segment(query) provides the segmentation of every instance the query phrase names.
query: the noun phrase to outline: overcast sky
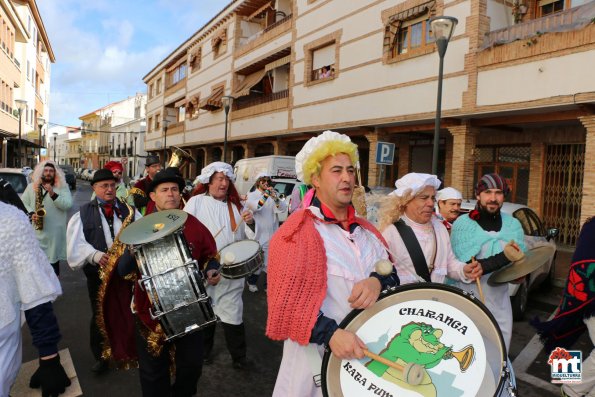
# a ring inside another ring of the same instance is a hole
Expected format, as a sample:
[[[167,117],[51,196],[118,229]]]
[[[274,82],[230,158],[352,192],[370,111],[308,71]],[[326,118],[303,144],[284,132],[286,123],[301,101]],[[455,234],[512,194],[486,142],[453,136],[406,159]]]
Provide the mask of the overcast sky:
[[[79,117],[99,108],[146,90],[142,77],[227,5],[230,0],[96,0],[92,1],[70,0],[39,0],[37,3],[57,61],[51,67],[50,124],[80,126]]]

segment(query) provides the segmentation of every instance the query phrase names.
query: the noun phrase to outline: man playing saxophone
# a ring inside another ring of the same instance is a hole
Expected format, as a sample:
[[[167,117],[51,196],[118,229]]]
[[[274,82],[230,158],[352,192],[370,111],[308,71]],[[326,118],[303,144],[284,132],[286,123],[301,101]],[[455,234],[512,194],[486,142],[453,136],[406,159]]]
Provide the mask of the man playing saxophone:
[[[96,361],[91,370],[98,374],[104,372],[108,369],[108,362],[102,358],[104,344],[102,334],[98,322],[98,301],[101,282],[101,270],[107,266],[112,259],[108,253],[113,244],[120,230],[133,220],[141,217],[138,212],[131,216],[129,207],[116,197],[116,187],[117,179],[109,169],[99,169],[94,176],[91,184],[96,197],[88,203],[81,206],[80,211],[73,215],[68,224],[67,253],[67,259],[71,268],[76,269],[82,268],[87,278],[87,287],[91,305],[92,315],[90,327],[90,339],[91,349]]]
[[[22,197],[22,201],[31,215],[31,220],[34,227],[36,236],[56,274],[59,275],[59,260],[66,260],[66,232],[67,212],[72,207],[73,201],[70,191],[65,179],[64,173],[52,160],[46,160],[36,166],[32,174],[32,183],[28,185]]]

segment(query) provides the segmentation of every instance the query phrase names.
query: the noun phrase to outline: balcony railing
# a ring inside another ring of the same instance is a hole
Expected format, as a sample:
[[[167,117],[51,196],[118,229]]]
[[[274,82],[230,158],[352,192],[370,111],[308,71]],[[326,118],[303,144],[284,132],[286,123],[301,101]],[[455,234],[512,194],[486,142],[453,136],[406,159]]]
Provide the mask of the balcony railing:
[[[239,97],[233,104],[233,110],[239,110],[273,101],[284,98],[288,98],[289,89],[266,95]]]
[[[292,16],[292,14],[290,14],[268,26],[263,30],[263,34],[275,28],[276,27],[281,25],[287,21],[291,20]]]
[[[257,46],[275,37],[281,32],[276,33],[266,34],[272,31],[276,28],[281,26],[289,22],[292,18],[292,14],[290,14],[285,17],[273,23],[262,30],[245,39],[245,41],[241,43],[237,50],[238,53],[241,54],[246,51],[246,49],[251,47],[250,44],[253,43],[252,46]],[[288,24],[287,27],[289,29],[290,24]],[[285,31],[285,28],[280,30]]]
[[[510,27],[493,31],[487,34],[483,47],[485,48],[527,38],[548,32],[561,32],[575,30],[579,29],[588,24],[595,18],[595,1],[560,12],[539,18],[516,24]]]

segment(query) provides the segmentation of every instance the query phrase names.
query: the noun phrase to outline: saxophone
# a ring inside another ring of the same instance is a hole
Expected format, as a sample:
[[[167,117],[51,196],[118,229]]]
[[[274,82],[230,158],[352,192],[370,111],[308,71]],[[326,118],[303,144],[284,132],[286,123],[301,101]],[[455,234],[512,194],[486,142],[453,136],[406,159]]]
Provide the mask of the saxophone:
[[[128,209],[129,213],[122,223],[120,229],[114,239],[113,243],[108,250],[106,254],[110,257],[106,266],[100,269],[99,274],[102,280],[109,275],[116,265],[118,260],[124,252],[126,245],[121,242],[119,238],[122,231],[134,220],[135,211],[130,205],[125,202],[123,202]]]
[[[38,231],[43,230],[44,220],[45,214],[46,216],[46,211],[43,206],[43,199],[44,197],[42,193],[42,188],[41,183],[35,192],[36,197],[35,201],[35,205],[34,214],[37,215],[37,220],[32,222],[33,224],[33,228]]]

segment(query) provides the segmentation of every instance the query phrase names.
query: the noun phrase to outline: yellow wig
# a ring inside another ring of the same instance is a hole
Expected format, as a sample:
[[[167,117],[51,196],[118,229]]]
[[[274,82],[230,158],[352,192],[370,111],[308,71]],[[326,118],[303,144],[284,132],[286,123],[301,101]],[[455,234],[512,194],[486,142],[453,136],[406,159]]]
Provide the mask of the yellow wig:
[[[359,158],[356,144],[351,141],[347,142],[335,140],[330,140],[328,141],[323,141],[305,160],[303,164],[304,183],[308,185],[311,184],[311,176],[320,173],[321,169],[321,162],[329,156],[334,156],[341,153],[347,154],[351,158],[351,163],[355,166]]]

